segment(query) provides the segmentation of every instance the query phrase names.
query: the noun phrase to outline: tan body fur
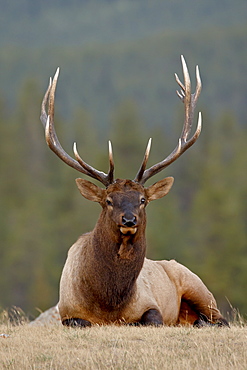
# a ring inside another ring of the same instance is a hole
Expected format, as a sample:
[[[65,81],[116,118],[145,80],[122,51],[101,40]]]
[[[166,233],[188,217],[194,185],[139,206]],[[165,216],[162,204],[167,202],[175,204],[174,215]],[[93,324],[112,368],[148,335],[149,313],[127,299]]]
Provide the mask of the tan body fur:
[[[83,282],[85,273],[89,267],[85,264],[88,258],[84,259],[86,254],[91,252],[87,250],[87,240],[91,233],[83,235],[71,248],[61,277],[59,309],[62,320],[75,317],[87,320],[94,324],[127,323],[139,322],[145,311],[152,309],[157,309],[162,315],[164,325],[189,324],[193,324],[194,321],[199,318],[199,312],[204,314],[214,322],[222,317],[216,305],[214,297],[208,290],[199,277],[193,273],[188,269],[174,260],[168,261],[153,261],[145,258],[144,264],[138,277],[135,284],[133,295],[127,305],[123,309],[110,312],[101,309],[96,301],[93,305],[87,303],[87,292],[83,293]],[[97,273],[97,266],[93,266],[96,275]],[[189,307],[185,302],[191,303]]]

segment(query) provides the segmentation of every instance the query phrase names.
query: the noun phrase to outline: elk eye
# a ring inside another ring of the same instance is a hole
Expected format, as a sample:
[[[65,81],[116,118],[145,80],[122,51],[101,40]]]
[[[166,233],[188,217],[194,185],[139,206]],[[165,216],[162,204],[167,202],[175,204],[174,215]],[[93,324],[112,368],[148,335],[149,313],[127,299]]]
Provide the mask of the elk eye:
[[[146,200],[143,196],[140,201],[141,204],[144,204]]]
[[[106,203],[108,206],[113,206],[112,202],[108,199],[107,198]]]

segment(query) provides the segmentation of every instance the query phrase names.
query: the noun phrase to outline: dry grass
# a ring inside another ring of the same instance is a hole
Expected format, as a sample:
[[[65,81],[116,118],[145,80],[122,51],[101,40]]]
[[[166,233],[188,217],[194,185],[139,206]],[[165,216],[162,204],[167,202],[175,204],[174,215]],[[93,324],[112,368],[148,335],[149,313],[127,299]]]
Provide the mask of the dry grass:
[[[31,326],[26,323],[14,327],[8,321],[0,325],[0,332],[9,335],[6,337],[0,336],[0,369],[115,369],[177,369],[247,369],[247,325],[233,325],[230,329],[224,328],[209,327],[198,329],[190,327],[164,327],[160,328],[148,327],[118,327],[114,326],[79,329],[70,329],[59,325],[49,326]]]

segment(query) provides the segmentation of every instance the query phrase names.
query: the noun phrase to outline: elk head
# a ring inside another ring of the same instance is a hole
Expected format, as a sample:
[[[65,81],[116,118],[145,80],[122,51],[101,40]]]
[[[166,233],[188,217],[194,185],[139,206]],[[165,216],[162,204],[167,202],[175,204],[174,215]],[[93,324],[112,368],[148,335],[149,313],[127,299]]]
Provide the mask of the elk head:
[[[114,223],[116,228],[124,235],[134,235],[137,231],[141,224],[145,223],[145,207],[151,201],[165,196],[169,191],[173,183],[173,178],[169,177],[157,182],[149,187],[145,188],[144,183],[150,178],[164,169],[182,155],[187,149],[193,145],[199,136],[201,131],[201,112],[199,115],[197,129],[191,138],[188,138],[191,130],[196,103],[201,91],[201,83],[198,65],[196,68],[196,90],[194,94],[191,94],[191,85],[190,78],[186,63],[182,55],[181,57],[184,79],[184,85],[175,73],[176,80],[181,89],[177,94],[184,104],[185,110],[185,115],[183,129],[177,145],[173,152],[163,160],[147,169],[146,168],[151,146],[151,139],[149,139],[145,154],[139,170],[134,180],[114,180],[114,165],[111,142],[109,142],[109,170],[107,174],[97,170],[85,162],[80,156],[75,143],[73,148],[75,159],[69,156],[62,147],[57,137],[54,127],[54,102],[56,86],[60,69],[57,69],[54,78],[50,80],[49,86],[46,92],[42,103],[41,116],[41,120],[45,129],[46,142],[52,151],[67,164],[73,168],[86,175],[101,182],[107,188],[103,189],[88,181],[81,179],[77,179],[76,182],[80,192],[85,198],[99,203],[103,209],[103,213],[107,213],[107,217]],[[48,103],[48,115],[46,112],[46,106]]]
[[[173,183],[173,177],[168,177],[146,188],[134,181],[117,179],[105,189],[103,189],[88,181],[80,178],[76,180],[77,185],[80,192],[86,199],[97,202],[101,205],[103,209],[104,219],[107,224],[112,223],[111,228],[115,228],[115,232],[119,231],[124,235],[134,235],[140,227],[145,224],[145,208],[150,201],[161,198],[168,193]]]

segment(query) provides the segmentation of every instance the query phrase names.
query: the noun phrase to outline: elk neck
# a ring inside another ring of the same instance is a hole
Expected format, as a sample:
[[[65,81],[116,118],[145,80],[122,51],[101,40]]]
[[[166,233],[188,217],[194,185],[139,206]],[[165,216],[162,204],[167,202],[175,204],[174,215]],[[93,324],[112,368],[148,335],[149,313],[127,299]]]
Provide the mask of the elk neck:
[[[116,224],[107,217],[107,213],[103,209],[92,233],[90,257],[90,262],[91,268],[87,265],[87,269],[91,270],[91,276],[90,281],[92,285],[90,289],[93,301],[96,297],[101,309],[106,311],[119,309],[120,310],[128,303],[135,289],[135,283],[143,265],[146,251],[146,240],[145,236],[146,214],[135,234],[126,235],[122,234]]]

